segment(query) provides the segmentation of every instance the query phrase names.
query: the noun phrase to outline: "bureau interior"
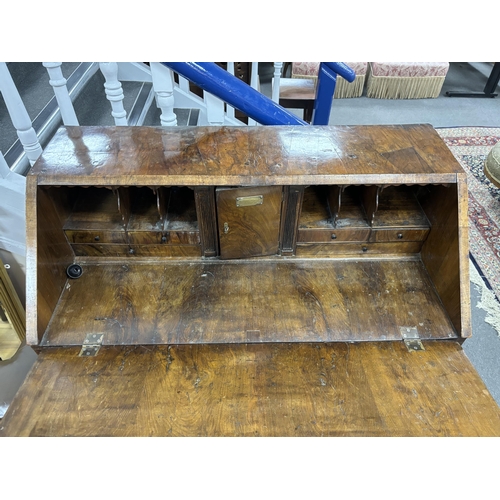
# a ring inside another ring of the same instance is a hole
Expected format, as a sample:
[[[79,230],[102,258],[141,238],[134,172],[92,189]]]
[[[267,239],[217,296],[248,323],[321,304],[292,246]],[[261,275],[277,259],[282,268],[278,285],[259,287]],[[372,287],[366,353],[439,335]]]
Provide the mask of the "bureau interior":
[[[37,190],[37,273],[36,330],[28,340],[31,345],[80,345],[88,332],[105,333],[104,344],[117,345],[131,344],[184,343],[400,340],[403,328],[416,328],[421,338],[442,339],[470,336],[469,320],[463,314],[468,284],[461,276],[461,240],[457,185],[425,185],[353,185],[309,186],[299,189],[298,210],[286,212],[287,194],[293,190],[284,188],[279,218],[294,212],[295,250],[291,257],[280,256],[284,224],[279,225],[277,253],[273,255],[226,259],[201,257],[207,231],[220,242],[224,226],[217,206],[216,187],[207,190],[215,208],[212,215],[205,213],[206,206],[197,200],[196,190],[188,187],[144,186],[89,187],[39,186]],[[250,209],[266,211],[266,196],[261,202],[237,208],[245,227],[251,225]],[[79,279],[68,279],[67,268],[72,264],[79,264],[84,272]],[[255,198],[256,187],[250,187],[250,198]],[[200,231],[200,219],[205,219],[205,229]]]
[[[395,253],[419,253],[430,231],[430,224],[418,200],[418,196],[421,186],[312,186],[305,189],[298,231],[297,255],[320,255],[327,256],[331,254],[374,253],[384,254]]]
[[[117,257],[121,255],[140,255],[145,253],[142,247],[148,247],[149,253],[162,255],[162,247],[168,257],[170,245],[193,246],[197,251],[200,242],[193,190],[186,187],[133,187],[112,188],[86,187],[76,187],[67,189],[69,213],[63,225],[64,232],[76,256],[104,256]]]

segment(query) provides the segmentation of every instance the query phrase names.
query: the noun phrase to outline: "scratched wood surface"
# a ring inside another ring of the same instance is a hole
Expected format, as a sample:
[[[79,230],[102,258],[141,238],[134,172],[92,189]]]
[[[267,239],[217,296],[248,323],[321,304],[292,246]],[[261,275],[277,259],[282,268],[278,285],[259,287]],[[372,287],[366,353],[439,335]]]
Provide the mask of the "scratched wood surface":
[[[426,182],[432,174],[436,182],[456,182],[456,176],[462,169],[442,140],[430,125],[395,125],[391,126],[355,126],[303,127],[299,126],[247,127],[66,127],[59,130],[45,150],[29,175],[37,175],[39,184],[84,185],[178,185],[190,186],[211,185],[263,185],[273,185],[365,183],[378,184],[393,182],[395,174],[401,183]]]
[[[468,231],[468,202],[467,187],[464,178],[459,178],[460,183],[449,186],[429,186],[420,193],[420,201],[431,223],[431,230],[422,248],[421,257],[424,264],[456,329],[462,337],[471,337],[470,301]]]
[[[299,260],[277,262],[262,260],[217,262],[177,262],[157,264],[133,264],[83,265],[83,274],[78,280],[69,280],[42,342],[43,346],[64,345],[81,345],[87,333],[105,333],[104,343],[108,345],[174,343],[300,342],[355,340],[401,340],[401,327],[416,327],[421,338],[443,339],[457,336],[421,262],[414,260],[363,261]]]
[[[408,352],[403,342],[315,344],[159,346],[153,347],[103,347],[95,358],[78,357],[79,348],[54,348],[43,351],[0,424],[0,435],[7,436],[500,436],[500,410],[457,343],[441,341],[424,342],[426,351]]]
[[[67,279],[66,272],[67,266],[73,262],[74,255],[61,229],[63,222],[62,218],[67,213],[65,203],[55,203],[60,200],[61,194],[57,189],[53,193],[43,189],[36,189],[36,178],[31,178],[27,183],[27,206],[26,210],[27,240],[26,319],[27,343],[32,344],[38,344],[51,318]]]

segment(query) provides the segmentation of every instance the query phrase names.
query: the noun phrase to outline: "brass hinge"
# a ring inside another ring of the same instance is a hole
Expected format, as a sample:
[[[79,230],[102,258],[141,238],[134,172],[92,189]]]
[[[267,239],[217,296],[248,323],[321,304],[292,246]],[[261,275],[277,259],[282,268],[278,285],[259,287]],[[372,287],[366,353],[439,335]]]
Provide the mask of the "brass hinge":
[[[87,334],[82,345],[81,351],[78,356],[89,357],[96,356],[100,349],[103,341],[104,334]]]
[[[409,352],[420,351],[426,350],[423,345],[419,338],[418,331],[416,327],[401,327],[400,330],[405,344]]]

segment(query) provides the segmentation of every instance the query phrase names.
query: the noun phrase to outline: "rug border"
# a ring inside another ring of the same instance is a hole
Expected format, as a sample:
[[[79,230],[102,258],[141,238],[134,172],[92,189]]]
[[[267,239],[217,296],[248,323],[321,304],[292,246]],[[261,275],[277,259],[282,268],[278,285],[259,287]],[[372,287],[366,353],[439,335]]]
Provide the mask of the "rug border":
[[[496,138],[498,137],[497,133],[500,133],[500,126],[474,126],[459,125],[455,126],[434,127],[444,141],[454,136],[450,135],[450,137],[442,136],[440,131],[449,130],[449,134],[453,134],[455,129],[473,129],[477,130],[478,134],[482,134],[484,130],[494,130]],[[491,291],[497,302],[500,303],[500,295],[497,295],[496,290],[496,284],[493,286],[489,280],[485,272],[483,272],[479,263],[475,258],[471,249],[469,252],[469,259],[472,263],[480,276],[487,289]],[[461,146],[455,145],[451,146],[447,144],[447,146],[458,160],[454,148],[458,148]],[[469,148],[477,148],[475,147],[487,148],[487,145],[477,145],[463,146]],[[469,218],[469,227],[472,223]],[[466,134],[464,137],[471,138],[470,137]],[[469,175],[470,171],[467,171],[467,175]]]

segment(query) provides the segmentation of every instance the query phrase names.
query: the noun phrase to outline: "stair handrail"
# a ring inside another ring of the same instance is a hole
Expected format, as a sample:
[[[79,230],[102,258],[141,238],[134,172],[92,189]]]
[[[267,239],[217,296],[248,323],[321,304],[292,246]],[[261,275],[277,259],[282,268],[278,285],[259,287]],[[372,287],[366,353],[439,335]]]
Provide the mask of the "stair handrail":
[[[228,72],[212,62],[161,62],[166,66],[201,88],[226,102],[262,125],[307,125],[307,123]]]
[[[318,82],[316,88],[315,101],[314,106],[312,123],[315,125],[327,125],[329,121],[330,113],[335,91],[337,74],[352,84],[356,76],[355,72],[348,66],[344,63],[340,62],[321,62],[318,74]]]
[[[251,87],[214,63],[210,62],[161,62],[167,67],[208,92],[223,100],[233,107],[239,110],[262,125],[307,125],[307,123],[275,102]],[[330,102],[328,108],[329,115],[337,74],[338,74],[350,82],[354,81],[355,75],[354,71],[345,64],[336,62],[321,63],[315,107],[315,114],[321,119],[313,120],[313,124],[327,124],[329,120],[325,119],[324,103],[328,101],[330,93]],[[321,108],[323,112],[317,112]]]
[[[350,84],[353,82],[356,76],[355,72],[347,65],[341,62],[324,62],[320,64],[322,64],[330,69],[335,73],[347,80]]]

